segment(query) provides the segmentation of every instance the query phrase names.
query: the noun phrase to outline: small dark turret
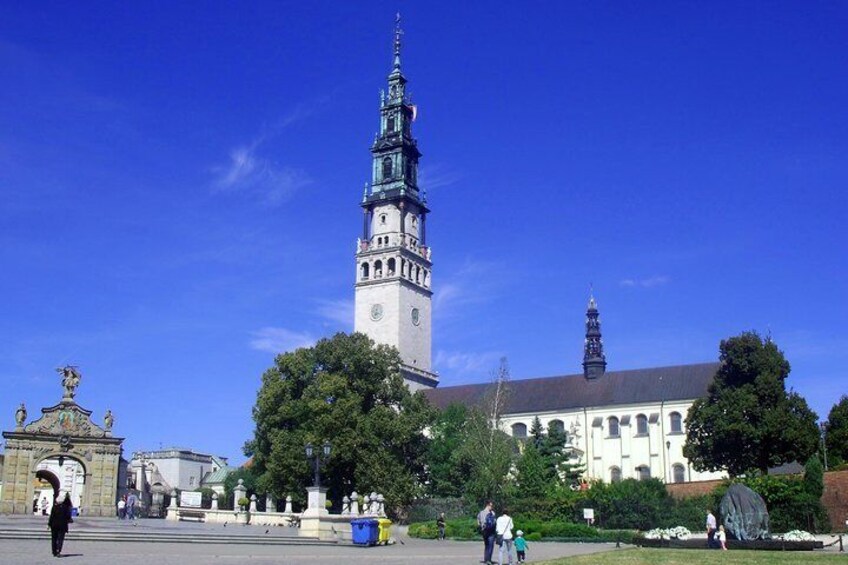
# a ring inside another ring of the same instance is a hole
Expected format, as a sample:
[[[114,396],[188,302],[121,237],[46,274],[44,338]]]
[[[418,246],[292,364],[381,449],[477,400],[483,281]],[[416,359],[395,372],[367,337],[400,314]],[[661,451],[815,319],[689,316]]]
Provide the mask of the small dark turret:
[[[601,377],[605,373],[606,363],[605,357],[603,351],[603,345],[600,328],[599,314],[594,297],[590,295],[586,317],[586,335],[584,343],[584,358],[583,365],[585,378],[590,379],[595,379]]]

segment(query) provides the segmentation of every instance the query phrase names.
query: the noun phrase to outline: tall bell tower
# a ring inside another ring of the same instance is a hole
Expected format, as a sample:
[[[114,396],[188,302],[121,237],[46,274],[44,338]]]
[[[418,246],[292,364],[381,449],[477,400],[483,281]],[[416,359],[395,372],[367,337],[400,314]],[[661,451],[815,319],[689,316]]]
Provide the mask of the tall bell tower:
[[[438,377],[431,370],[431,250],[426,241],[426,196],[419,192],[417,177],[420,154],[411,132],[416,110],[406,92],[407,81],[401,70],[401,43],[402,31],[398,14],[395,27],[393,68],[388,77],[388,90],[380,92],[380,129],[371,148],[372,160],[372,182],[366,185],[361,204],[363,211],[363,230],[357,244],[356,256],[357,270],[355,290],[355,331],[365,333],[376,342],[396,346],[401,354],[403,376],[411,390],[438,386]]]

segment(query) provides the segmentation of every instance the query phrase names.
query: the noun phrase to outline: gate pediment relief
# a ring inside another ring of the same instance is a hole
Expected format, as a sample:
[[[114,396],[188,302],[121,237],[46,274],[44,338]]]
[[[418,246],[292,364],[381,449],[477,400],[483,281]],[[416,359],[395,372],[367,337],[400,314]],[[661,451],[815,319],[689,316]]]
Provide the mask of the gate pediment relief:
[[[23,432],[32,434],[45,435],[67,436],[73,438],[100,438],[107,437],[107,431],[93,422],[90,417],[92,412],[84,409],[76,404],[63,402],[52,407],[42,409],[42,417],[25,426]]]

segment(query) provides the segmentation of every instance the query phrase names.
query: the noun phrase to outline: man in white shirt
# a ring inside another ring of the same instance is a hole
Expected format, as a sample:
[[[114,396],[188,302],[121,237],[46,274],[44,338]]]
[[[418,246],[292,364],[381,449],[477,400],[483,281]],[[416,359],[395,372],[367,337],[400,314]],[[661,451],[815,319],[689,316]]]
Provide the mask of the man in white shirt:
[[[503,565],[504,552],[506,552],[508,559],[508,565],[513,565],[512,549],[513,545],[513,536],[512,532],[514,525],[511,517],[510,517],[506,508],[504,508],[501,516],[497,518],[496,525],[496,534],[497,538],[500,542],[499,559],[499,565]]]
[[[714,548],[714,538],[716,530],[716,519],[711,510],[707,509],[706,525],[707,537],[707,548]]]

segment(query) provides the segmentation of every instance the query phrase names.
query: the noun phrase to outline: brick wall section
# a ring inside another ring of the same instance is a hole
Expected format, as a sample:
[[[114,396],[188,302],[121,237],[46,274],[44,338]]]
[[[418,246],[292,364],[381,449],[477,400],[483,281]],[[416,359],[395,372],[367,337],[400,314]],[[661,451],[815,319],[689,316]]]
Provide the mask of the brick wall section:
[[[710,494],[715,488],[723,482],[722,480],[711,480],[707,481],[701,481],[682,483],[667,484],[666,487],[671,496],[677,499],[682,499]]]
[[[824,480],[825,489],[822,501],[827,511],[833,531],[846,531],[846,520],[848,520],[848,469],[839,471],[832,471],[825,473]],[[667,484],[667,490],[674,498],[679,499],[705,495],[711,493],[714,488],[723,481],[718,480],[671,484]]]
[[[831,525],[834,532],[842,532],[846,531],[846,519],[848,519],[848,470],[842,470],[840,471],[833,471],[825,473],[824,481],[825,485],[825,490],[822,501],[827,510]]]

